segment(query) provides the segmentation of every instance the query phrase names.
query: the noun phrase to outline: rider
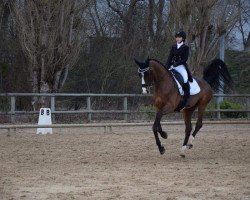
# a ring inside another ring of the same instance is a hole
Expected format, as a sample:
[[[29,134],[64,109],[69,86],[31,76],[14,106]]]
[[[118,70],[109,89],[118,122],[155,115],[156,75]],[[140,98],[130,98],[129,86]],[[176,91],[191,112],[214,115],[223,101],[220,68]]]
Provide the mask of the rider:
[[[186,38],[186,34],[184,31],[180,31],[175,34],[176,42],[176,44],[172,46],[170,51],[168,59],[166,63],[166,68],[169,70],[173,69],[180,73],[182,75],[184,83],[183,86],[184,95],[182,105],[185,107],[187,107],[187,101],[190,96],[190,88],[189,81],[191,82],[193,81],[191,75],[190,71],[188,69],[187,62],[189,54],[189,48],[185,43]]]

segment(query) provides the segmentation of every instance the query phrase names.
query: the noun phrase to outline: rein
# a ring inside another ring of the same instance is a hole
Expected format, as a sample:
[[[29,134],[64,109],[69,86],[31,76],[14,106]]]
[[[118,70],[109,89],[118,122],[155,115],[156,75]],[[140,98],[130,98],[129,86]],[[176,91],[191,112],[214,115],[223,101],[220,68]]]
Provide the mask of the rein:
[[[150,59],[156,62],[167,71],[167,74],[168,72],[171,78],[174,83],[174,87],[178,90],[178,87],[174,77],[174,75],[172,71],[165,68],[163,64],[157,60],[153,59]],[[151,67],[148,66],[148,67],[141,69],[142,68],[138,68],[138,73],[143,77],[145,72],[149,71],[150,75],[151,76],[152,76]],[[146,83],[142,84],[142,87],[150,87],[154,85],[154,84],[153,80],[150,85],[144,84]]]
[[[170,77],[171,77],[174,84],[174,89],[175,87],[178,91],[178,86],[175,80],[175,77],[173,72],[172,69],[166,69],[162,63],[157,60],[153,59],[152,60],[156,62],[160,65],[162,66],[160,67],[162,67],[167,71],[165,72],[169,73]]]

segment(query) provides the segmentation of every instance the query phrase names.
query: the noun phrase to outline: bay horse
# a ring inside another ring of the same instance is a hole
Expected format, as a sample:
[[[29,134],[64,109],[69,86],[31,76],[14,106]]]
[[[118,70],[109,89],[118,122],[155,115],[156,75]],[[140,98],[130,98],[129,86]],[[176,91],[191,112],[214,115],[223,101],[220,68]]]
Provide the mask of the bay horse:
[[[178,108],[182,98],[180,94],[175,81],[171,72],[165,68],[163,64],[157,60],[148,58],[145,62],[140,62],[135,59],[136,64],[139,66],[138,72],[141,78],[142,84],[142,90],[144,94],[148,92],[148,87],[154,85],[154,105],[156,108],[156,114],[154,122],[153,127],[152,127],[155,138],[160,154],[165,154],[165,149],[161,142],[159,138],[158,133],[165,139],[167,138],[167,133],[163,131],[160,123],[162,116],[168,113],[174,112]],[[232,79],[229,73],[226,65],[223,61],[219,59],[215,59],[204,69],[203,74],[203,78],[195,78],[200,88],[200,92],[198,94],[190,96],[187,103],[188,107],[183,109],[183,116],[185,124],[185,136],[180,156],[185,157],[186,150],[192,148],[194,139],[198,131],[201,129],[202,125],[203,116],[206,108],[208,104],[211,100],[213,96],[213,90],[218,91],[223,87],[221,85],[223,81],[224,88],[225,87],[231,88],[232,84]],[[191,119],[194,112],[197,107],[198,111],[198,116],[196,124],[195,129],[191,135],[192,128]]]

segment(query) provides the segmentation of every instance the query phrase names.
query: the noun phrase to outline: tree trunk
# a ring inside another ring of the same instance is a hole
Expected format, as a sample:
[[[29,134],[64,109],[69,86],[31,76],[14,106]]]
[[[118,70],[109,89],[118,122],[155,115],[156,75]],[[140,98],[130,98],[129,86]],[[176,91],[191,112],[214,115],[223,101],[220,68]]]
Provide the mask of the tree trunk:
[[[250,32],[249,30],[248,36],[245,42],[244,43],[244,50],[246,51],[250,51]]]
[[[36,58],[34,58],[32,63],[31,64],[32,68],[30,68],[30,74],[32,86],[32,93],[39,93],[39,82],[38,78],[39,74],[37,64]],[[31,101],[33,108],[33,110],[37,110],[39,106],[38,107],[39,98],[37,96],[33,96],[35,97],[32,97],[32,103]]]
[[[6,31],[8,29],[9,23],[10,11],[8,3],[2,3],[1,7],[3,8],[0,8],[1,10],[0,15],[1,13],[0,20],[0,30],[2,31]]]

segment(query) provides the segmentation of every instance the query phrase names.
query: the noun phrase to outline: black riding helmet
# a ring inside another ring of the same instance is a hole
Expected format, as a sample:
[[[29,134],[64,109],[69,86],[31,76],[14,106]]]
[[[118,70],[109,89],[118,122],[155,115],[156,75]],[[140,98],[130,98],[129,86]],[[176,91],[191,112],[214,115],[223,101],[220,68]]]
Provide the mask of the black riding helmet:
[[[181,32],[177,32],[175,35],[175,39],[177,37],[182,37],[185,42],[186,38],[186,33],[183,31],[179,31]]]

